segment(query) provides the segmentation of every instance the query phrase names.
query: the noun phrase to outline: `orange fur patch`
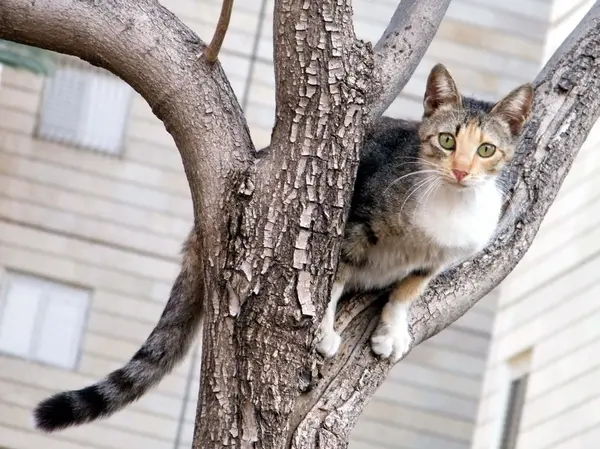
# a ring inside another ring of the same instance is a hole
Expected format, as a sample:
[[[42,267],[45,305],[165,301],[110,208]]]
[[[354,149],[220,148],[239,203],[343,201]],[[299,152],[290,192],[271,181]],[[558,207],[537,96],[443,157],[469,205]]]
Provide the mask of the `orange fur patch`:
[[[494,142],[474,120],[461,127],[458,133],[455,137],[456,141],[456,149],[453,153],[449,161],[450,166],[449,169],[454,169],[464,171],[471,174],[472,176],[476,176],[486,172],[494,171],[496,165],[501,157],[501,152],[497,149],[495,154],[491,157],[487,158],[482,158],[477,154],[477,150],[481,144],[486,143],[494,144]]]
[[[429,277],[410,275],[398,283],[398,284],[393,290],[390,295],[390,300],[397,302],[411,302],[420,296],[423,292],[431,278]],[[385,317],[382,316],[385,322]],[[383,313],[386,310],[385,307]]]

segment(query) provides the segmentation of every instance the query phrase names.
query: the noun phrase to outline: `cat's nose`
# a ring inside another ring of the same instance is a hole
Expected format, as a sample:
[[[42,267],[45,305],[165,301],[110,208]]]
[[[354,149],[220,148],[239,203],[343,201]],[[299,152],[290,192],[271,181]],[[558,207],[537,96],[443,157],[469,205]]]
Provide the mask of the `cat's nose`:
[[[452,169],[452,172],[457,180],[460,182],[467,176],[469,175],[469,173],[465,171],[462,170]]]

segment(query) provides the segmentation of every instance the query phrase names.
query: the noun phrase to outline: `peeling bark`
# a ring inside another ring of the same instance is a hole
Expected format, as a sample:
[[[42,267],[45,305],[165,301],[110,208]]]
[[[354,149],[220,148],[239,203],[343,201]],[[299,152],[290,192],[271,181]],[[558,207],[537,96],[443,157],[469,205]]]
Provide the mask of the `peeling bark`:
[[[364,405],[389,372],[390,364],[373,359],[368,343],[380,307],[376,297],[365,295],[343,304],[337,319],[345,341],[339,356],[324,365],[311,344],[331,286],[364,132],[409,79],[450,1],[403,1],[375,51],[353,35],[351,0],[283,0],[276,2],[274,30],[277,97],[276,123],[270,148],[257,152],[253,149],[244,117],[219,64],[209,64],[202,56],[206,45],[156,0],[128,0],[97,2],[89,0],[0,0],[0,37],[78,56],[114,72],[141,93],[173,136],[181,154],[193,198],[202,262],[201,294],[206,301],[201,386],[194,442],[194,448],[343,448]],[[412,330],[416,345],[453,323],[512,270],[530,245],[573,160],[600,111],[600,6],[598,2],[538,77],[533,115],[508,176],[512,189],[511,204],[495,241],[480,255],[437,279],[412,309]],[[426,15],[430,26],[420,34],[406,28]],[[400,57],[403,67],[394,74]]]
[[[216,421],[208,415],[201,415],[195,441],[203,447],[211,443],[235,446],[236,435],[240,428],[239,447],[283,448],[287,446],[289,418],[299,393],[309,385],[315,359],[312,343],[316,316],[321,315],[336,265],[339,246],[350,198],[348,186],[353,185],[366,119],[364,111],[366,88],[373,67],[370,47],[356,40],[351,25],[350,1],[324,1],[309,10],[307,2],[277,2],[275,13],[275,49],[277,92],[277,116],[272,142],[255,167],[252,177],[256,190],[245,206],[237,229],[230,235],[229,262],[225,268],[228,291],[243,305],[232,329],[221,317],[231,299],[221,299],[221,312],[209,313],[204,335],[206,341],[215,341],[226,332],[231,335],[230,345],[218,345],[219,366],[215,365],[215,354],[205,350],[202,410],[223,408],[222,397],[237,397],[235,401],[228,402],[227,418]],[[222,379],[224,369],[233,380],[224,386]],[[218,396],[213,393],[218,384]]]

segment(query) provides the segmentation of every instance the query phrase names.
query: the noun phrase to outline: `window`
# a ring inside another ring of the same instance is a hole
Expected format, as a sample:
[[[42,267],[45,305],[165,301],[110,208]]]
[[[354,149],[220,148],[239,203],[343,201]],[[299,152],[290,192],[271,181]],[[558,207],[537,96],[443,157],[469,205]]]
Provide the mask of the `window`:
[[[528,375],[526,374],[511,381],[509,392],[508,404],[506,410],[500,444],[500,449],[515,449],[517,440],[527,385]]]
[[[48,140],[85,148],[113,155],[122,153],[125,130],[133,91],[125,82],[106,71],[71,58],[61,58],[52,77],[46,78],[37,129],[37,137]]]
[[[531,355],[530,350],[520,354],[509,361],[509,368],[510,374],[508,391],[504,418],[500,438],[499,449],[516,449],[522,414],[524,406],[529,376],[529,367]]]
[[[2,278],[0,290],[0,352],[69,369],[76,367],[89,298],[89,291],[22,274],[8,273]]]

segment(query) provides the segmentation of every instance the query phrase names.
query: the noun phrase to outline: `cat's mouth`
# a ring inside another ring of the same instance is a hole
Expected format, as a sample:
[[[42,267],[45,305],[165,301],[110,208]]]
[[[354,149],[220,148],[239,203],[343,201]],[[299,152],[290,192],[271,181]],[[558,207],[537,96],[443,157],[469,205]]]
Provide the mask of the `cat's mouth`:
[[[472,187],[471,181],[473,181],[469,178],[464,178],[460,180],[459,180],[451,174],[449,173],[443,176],[445,183],[450,186],[454,187],[458,189],[462,189],[470,187]]]
[[[446,184],[459,191],[473,188],[477,186],[477,182],[472,179],[464,179],[460,181],[453,177],[447,176],[445,178]]]

